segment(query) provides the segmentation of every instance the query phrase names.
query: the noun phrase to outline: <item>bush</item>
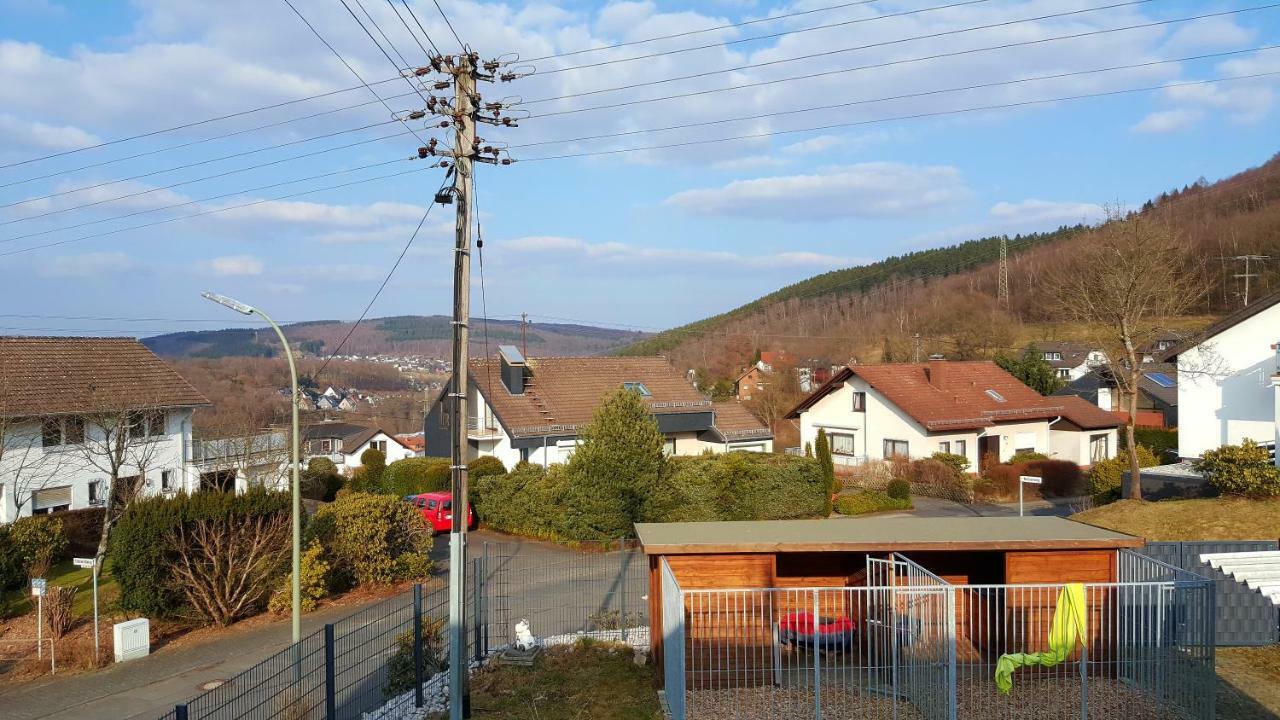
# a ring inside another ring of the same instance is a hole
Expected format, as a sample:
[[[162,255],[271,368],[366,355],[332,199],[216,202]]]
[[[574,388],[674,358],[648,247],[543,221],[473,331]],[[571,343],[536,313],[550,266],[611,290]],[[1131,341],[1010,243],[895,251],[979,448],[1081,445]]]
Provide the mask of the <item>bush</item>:
[[[1038,460],[1026,463],[1025,470],[1020,474],[1039,476],[1042,480],[1041,491],[1043,495],[1062,497],[1074,496],[1082,492],[1084,488],[1083,477],[1079,466],[1069,461],[1057,460]]]
[[[1031,451],[1015,453],[1006,463],[1010,465],[1018,465],[1036,461],[1049,460],[1048,456],[1042,453]]]
[[[483,456],[475,459],[468,463],[468,473],[469,479],[474,481],[478,478],[504,474],[508,471],[503,464],[498,458],[491,456]]]
[[[301,556],[300,561],[301,568],[300,603],[301,612],[305,613],[315,611],[318,601],[329,594],[329,565],[325,558],[325,550],[320,542],[313,539]],[[281,586],[272,596],[269,602],[269,609],[276,613],[285,613],[291,611],[292,599],[292,571],[284,576]]]
[[[832,508],[830,497],[837,492],[834,464],[829,442],[825,429],[820,428],[817,435],[815,446],[815,454],[826,485],[828,498],[824,505],[825,514],[830,515]]]
[[[943,461],[934,457],[916,460],[911,465],[910,488],[914,494],[941,498],[961,502],[971,502],[973,498],[971,482],[967,474],[956,468],[961,464],[953,460]],[[941,454],[950,458],[958,458],[967,466],[967,460],[960,456]]]
[[[1134,427],[1135,443],[1148,447],[1159,460],[1166,461],[1172,458],[1176,460],[1178,444],[1178,431],[1174,429],[1147,427]],[[1122,430],[1119,434],[1119,440],[1122,448],[1126,448],[1126,433]]]
[[[971,465],[967,457],[961,455],[949,453],[937,452],[932,455],[931,459],[946,465],[954,470],[958,474],[962,474],[968,471]]]
[[[911,484],[905,480],[895,479],[889,483],[886,492],[889,497],[896,500],[909,500],[911,496]]]
[[[1006,463],[993,463],[987,465],[984,475],[984,491],[990,499],[1003,499],[1016,498],[1019,490],[1019,477],[1025,473],[1025,466]]]
[[[364,493],[351,493],[319,509],[313,519],[313,535],[322,544],[336,580],[346,585],[388,585],[403,581],[428,577],[431,569],[430,553],[432,542],[428,526],[417,509],[397,497]]]
[[[910,509],[912,504],[909,498],[903,499],[897,499],[876,491],[862,491],[858,493],[840,496],[835,503],[835,511],[842,515],[857,515],[885,511]]]
[[[743,452],[733,452],[707,456],[673,458],[669,469],[646,504],[645,519],[652,522],[711,520],[759,520],[822,517],[830,500],[826,478],[817,459],[796,456]]]
[[[342,486],[342,478],[335,464],[327,458],[317,457],[309,460],[306,468],[301,474],[301,493],[303,497],[314,500],[327,502],[333,500],[337,492]]]
[[[412,689],[415,681],[413,642],[413,631],[408,631],[396,637],[396,651],[388,661],[386,677],[382,690],[386,698],[394,697]],[[424,676],[428,679],[447,668],[445,639],[444,632],[446,620],[424,616],[421,639],[422,655],[424,659]]]
[[[1130,470],[1127,451],[1113,458],[1093,463],[1089,473],[1089,492],[1096,504],[1105,504],[1119,499],[1121,495],[1122,474]],[[1140,467],[1152,467],[1160,464],[1159,460],[1149,449],[1142,445],[1137,445],[1137,452]]]
[[[188,611],[174,571],[180,534],[206,521],[225,521],[225,525],[250,527],[259,522],[275,520],[286,525],[290,515],[290,498],[288,493],[257,488],[242,494],[215,492],[180,493],[172,498],[159,496],[135,500],[123,515],[112,533],[108,556],[111,571],[120,588],[119,604],[122,610],[157,617],[179,617]],[[285,567],[281,565],[258,570],[243,591],[253,595],[250,609],[257,609],[258,593],[266,601],[265,589],[269,589]],[[283,552],[288,546],[288,532],[282,534],[278,551]]]
[[[11,528],[7,525],[0,525],[0,592],[21,587],[25,581],[27,576],[25,570],[20,562],[11,540]]]
[[[1217,449],[1204,452],[1202,458],[1194,463],[1195,470],[1205,474],[1211,485],[1224,495],[1243,496],[1258,499],[1280,496],[1280,469],[1275,466],[1269,456],[1268,450],[1250,439],[1246,439],[1239,445],[1225,445]]]
[[[75,621],[73,605],[78,588],[74,587],[49,587],[43,600],[45,624],[50,636],[55,640],[60,639],[71,629]]]
[[[86,557],[96,554],[101,535],[102,523],[105,507],[93,507],[84,509],[59,512],[52,516],[61,521],[63,532],[68,542],[67,556]]]
[[[9,538],[12,552],[18,563],[23,576],[23,582],[34,571],[44,574],[51,565],[66,558],[69,544],[63,529],[62,521],[55,516],[47,515],[38,515],[17,519],[10,527]]]
[[[384,472],[380,491],[397,497],[444,490],[450,488],[450,460],[443,458],[412,457],[397,461],[388,466]]]
[[[547,469],[527,463],[521,463],[508,474],[482,477],[475,484],[474,504],[477,513],[489,527],[508,533],[552,540],[578,540],[568,534],[564,527],[565,510],[562,506],[567,469],[564,465],[556,464]]]

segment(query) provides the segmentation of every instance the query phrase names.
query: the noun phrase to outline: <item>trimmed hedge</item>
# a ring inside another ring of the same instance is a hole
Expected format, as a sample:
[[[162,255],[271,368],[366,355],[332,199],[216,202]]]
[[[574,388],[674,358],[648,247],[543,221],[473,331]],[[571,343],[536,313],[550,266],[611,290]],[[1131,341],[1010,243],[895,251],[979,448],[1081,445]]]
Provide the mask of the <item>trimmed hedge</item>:
[[[506,474],[507,470],[502,461],[495,457],[491,456],[482,456],[473,460],[468,463],[468,473],[469,479],[473,480],[483,477]]]
[[[835,500],[835,511],[842,515],[858,515],[886,511],[912,509],[913,505],[910,498],[895,498],[876,491],[865,490],[854,494],[842,495]]]
[[[413,457],[399,460],[386,467],[383,476],[380,491],[396,497],[445,490],[450,487],[450,461],[446,458]]]
[[[1042,478],[1041,493],[1048,496],[1069,497],[1081,494],[1084,490],[1084,478],[1079,466],[1070,461],[1046,459],[1026,463],[1025,468],[1020,474],[1037,476]]]
[[[324,548],[336,585],[348,587],[352,585],[388,585],[403,581],[429,577],[431,568],[429,553],[433,545],[429,528],[418,510],[399,498],[386,495],[353,492],[345,495],[318,510],[312,520],[312,535]]]
[[[198,520],[241,517],[246,519],[275,515],[290,516],[290,497],[288,493],[254,488],[243,494],[204,491],[191,494],[180,493],[172,498],[157,496],[135,500],[121,518],[111,536],[108,557],[112,574],[120,587],[120,609],[157,617],[177,617],[183,615],[185,608],[179,591],[174,585],[169,567],[173,557],[173,539],[179,526]]]

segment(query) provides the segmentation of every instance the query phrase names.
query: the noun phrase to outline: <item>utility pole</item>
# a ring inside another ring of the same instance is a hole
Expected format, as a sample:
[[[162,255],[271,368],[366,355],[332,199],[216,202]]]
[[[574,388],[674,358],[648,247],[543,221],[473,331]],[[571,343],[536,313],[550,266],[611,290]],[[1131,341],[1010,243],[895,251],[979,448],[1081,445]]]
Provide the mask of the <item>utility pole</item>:
[[[1247,255],[1231,256],[1225,259],[1231,259],[1245,264],[1244,273],[1239,273],[1234,275],[1235,278],[1243,278],[1244,284],[1242,299],[1244,308],[1249,305],[1250,284],[1251,277],[1258,277],[1258,273],[1251,273],[1251,263],[1270,260],[1271,256],[1261,255]]]
[[[528,322],[528,317],[527,313],[522,313],[521,318],[521,350],[522,356],[527,360],[528,359],[527,346],[526,330]]]
[[[1001,236],[999,254],[998,302],[1002,308],[1008,309],[1010,304],[1010,296],[1008,270],[1008,241],[1007,236]]]
[[[914,356],[914,363],[920,363],[921,345],[921,337],[919,333],[915,333],[913,336]]]

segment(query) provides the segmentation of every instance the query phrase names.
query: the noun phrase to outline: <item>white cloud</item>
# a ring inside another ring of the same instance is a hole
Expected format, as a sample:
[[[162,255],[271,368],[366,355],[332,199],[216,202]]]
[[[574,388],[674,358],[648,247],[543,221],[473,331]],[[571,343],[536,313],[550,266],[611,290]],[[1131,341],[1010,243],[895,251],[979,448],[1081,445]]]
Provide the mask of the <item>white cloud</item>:
[[[994,220],[1019,226],[1028,225],[1038,225],[1043,226],[1054,223],[1074,224],[1079,223],[1093,223],[1105,218],[1105,209],[1101,206],[1093,203],[1049,201],[1036,199],[1028,199],[1020,202],[999,202],[990,209],[989,214]]]
[[[519,253],[542,254],[548,262],[559,262],[565,254],[600,263],[634,268],[641,264],[669,268],[673,265],[718,264],[742,268],[771,269],[781,267],[801,267],[824,268],[842,267],[866,262],[866,259],[842,257],[810,252],[790,252],[756,255],[749,255],[727,251],[645,247],[617,242],[591,243],[578,238],[555,236],[529,236],[505,241],[499,244],[505,250]]]
[[[81,128],[69,125],[52,125],[38,121],[24,120],[7,113],[0,113],[0,134],[4,134],[6,143],[14,146],[38,149],[59,151],[88,146],[99,142],[99,138]]]
[[[1233,17],[1220,16],[1201,19],[1179,25],[1165,45],[1165,49],[1171,57],[1199,51],[1235,48],[1252,43],[1257,34],[1255,30],[1240,26]]]
[[[849,138],[843,136],[829,135],[821,135],[787,145],[780,148],[784,152],[794,154],[807,154],[825,152],[846,146],[849,142]]]
[[[792,220],[831,220],[841,218],[876,218],[908,216],[938,208],[968,197],[969,191],[962,181],[960,170],[949,166],[917,166],[888,162],[874,162],[822,169],[814,174],[770,177],[735,181],[719,188],[687,190],[671,196],[664,202],[692,215],[778,218]]]
[[[68,256],[56,256],[48,263],[40,266],[39,273],[45,277],[68,278],[85,278],[96,277],[120,281],[113,274],[134,270],[137,265],[132,258],[121,252],[99,252]]]
[[[260,275],[264,272],[265,266],[263,261],[257,257],[246,255],[216,257],[206,263],[209,271],[218,276],[247,276]]]
[[[1185,108],[1152,112],[1132,127],[1135,132],[1156,134],[1173,132],[1189,128],[1196,124],[1203,116],[1203,112],[1197,109]]]

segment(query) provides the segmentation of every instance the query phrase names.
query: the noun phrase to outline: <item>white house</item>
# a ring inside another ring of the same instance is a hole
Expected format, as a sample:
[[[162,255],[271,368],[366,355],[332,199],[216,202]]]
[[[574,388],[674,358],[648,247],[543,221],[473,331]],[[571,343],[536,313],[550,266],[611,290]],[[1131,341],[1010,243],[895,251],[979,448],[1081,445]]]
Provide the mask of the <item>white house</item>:
[[[582,357],[524,358],[516,347],[503,345],[497,357],[471,360],[468,375],[468,460],[480,456],[496,456],[508,469],[521,461],[545,465],[566,461],[578,443],[578,429],[590,420],[601,399],[620,388],[632,389],[641,395],[665,436],[669,455],[687,455],[738,450],[772,451],[772,431],[737,403],[713,403],[692,386],[661,357]],[[426,454],[432,457],[450,455],[450,407],[447,384],[433,402],[425,421]]]
[[[1076,380],[1086,375],[1091,369],[1106,364],[1107,358],[1103,351],[1083,343],[1056,341],[1042,341],[1034,344],[1035,349],[1040,353],[1043,359],[1053,367],[1058,377],[1068,382]]]
[[[800,420],[802,444],[815,443],[819,428],[826,431],[837,464],[851,465],[898,456],[918,459],[942,452],[966,456],[974,469],[981,469],[990,455],[1004,462],[1017,452],[1032,451],[1087,466],[1116,453],[1118,418],[1077,397],[1043,397],[991,362],[936,360],[918,364],[855,365],[845,368],[786,415]]]
[[[1273,443],[1280,435],[1280,376],[1276,345],[1280,338],[1280,293],[1273,293],[1222,319],[1183,344],[1172,348],[1167,358],[1176,358],[1178,371],[1179,455],[1184,458],[1199,458],[1205,451],[1229,444],[1237,444],[1247,437],[1261,443]]]
[[[33,514],[87,508],[101,504],[110,490],[110,464],[106,457],[112,446],[119,447],[114,456],[122,465],[121,478],[143,476],[146,494],[168,493],[198,488],[198,476],[190,470],[192,409],[209,403],[205,397],[137,340],[124,338],[38,337],[6,337],[0,338],[0,499],[0,523]]]
[[[378,428],[339,421],[326,420],[321,422],[308,424],[302,427],[302,452],[306,458],[325,457],[333,461],[341,472],[349,473],[362,465],[360,457],[368,449],[378,449],[384,453],[387,464],[406,458],[415,456],[415,451],[400,439]]]

